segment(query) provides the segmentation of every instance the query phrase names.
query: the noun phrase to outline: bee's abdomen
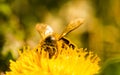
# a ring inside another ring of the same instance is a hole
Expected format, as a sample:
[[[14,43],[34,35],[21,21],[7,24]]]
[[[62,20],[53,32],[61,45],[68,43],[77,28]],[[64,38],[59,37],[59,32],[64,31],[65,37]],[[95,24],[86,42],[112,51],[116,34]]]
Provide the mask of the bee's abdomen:
[[[70,42],[70,41],[63,37],[59,40],[62,40],[63,41],[62,46],[62,48],[68,48],[68,47],[73,49],[74,50],[75,49],[75,45],[71,43]]]
[[[75,49],[75,45],[71,44],[69,44],[69,47],[73,49]]]

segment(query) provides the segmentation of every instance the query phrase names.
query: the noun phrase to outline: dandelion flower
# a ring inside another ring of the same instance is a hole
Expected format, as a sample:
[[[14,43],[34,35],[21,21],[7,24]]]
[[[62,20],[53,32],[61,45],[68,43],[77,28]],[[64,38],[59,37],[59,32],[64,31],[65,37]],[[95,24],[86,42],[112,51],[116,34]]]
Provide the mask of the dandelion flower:
[[[6,75],[16,75],[14,74],[19,75],[93,75],[97,73],[98,73],[100,68],[98,64],[100,60],[98,56],[93,54],[92,52],[88,52],[82,48],[79,49],[75,48],[74,50],[71,48],[67,48],[67,50],[63,48],[61,50],[58,54],[53,56],[54,57],[50,59],[49,56],[48,52],[44,51],[45,50],[40,50],[40,48],[36,48],[31,50],[28,48],[29,49],[24,49],[23,52],[18,51],[20,55],[19,58],[15,61],[10,60],[10,67],[11,71],[7,72],[6,71]]]

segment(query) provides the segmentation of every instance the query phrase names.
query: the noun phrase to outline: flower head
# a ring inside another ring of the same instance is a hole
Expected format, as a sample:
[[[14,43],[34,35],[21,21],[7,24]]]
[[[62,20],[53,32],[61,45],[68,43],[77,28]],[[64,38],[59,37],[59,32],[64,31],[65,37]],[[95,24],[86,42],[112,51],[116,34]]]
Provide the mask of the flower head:
[[[100,68],[98,64],[99,60],[100,61],[99,57],[91,52],[87,52],[85,49],[84,51],[82,47],[81,49],[75,48],[76,49],[71,48],[67,47],[69,48],[63,48],[59,47],[59,50],[60,50],[57,54],[53,55],[53,56],[50,60],[49,55],[49,53],[45,51],[40,49],[38,45],[37,48],[33,49],[32,50],[28,48],[26,49],[24,48],[23,52],[19,51],[20,56],[19,57],[16,61],[14,61],[10,60],[10,67],[11,71],[7,72],[6,71],[6,75],[15,75],[13,74],[20,75],[93,75],[97,73],[98,73],[98,72]],[[59,46],[62,44],[60,42]]]

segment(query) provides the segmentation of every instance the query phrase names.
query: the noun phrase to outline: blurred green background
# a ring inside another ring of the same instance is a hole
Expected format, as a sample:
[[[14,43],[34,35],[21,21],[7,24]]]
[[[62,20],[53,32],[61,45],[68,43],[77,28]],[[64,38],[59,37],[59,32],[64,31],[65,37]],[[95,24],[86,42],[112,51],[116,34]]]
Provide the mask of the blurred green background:
[[[101,71],[101,75],[120,75],[120,64],[119,60],[120,54],[120,34],[119,36],[120,30],[120,14],[119,16],[120,8],[120,0],[58,0],[9,0],[0,0],[0,72],[3,72],[10,69],[8,68],[9,64],[9,59],[15,60],[18,56],[18,54],[17,50],[23,48],[23,46],[29,46],[33,49],[39,42],[41,37],[35,29],[35,25],[40,22],[40,23],[44,23],[48,24],[52,27],[54,31],[60,34],[68,23],[76,18],[81,18],[85,19],[85,21],[83,25],[66,36],[69,39],[74,43],[80,48],[88,48],[88,50],[91,50],[98,54],[98,55],[101,59],[101,63],[100,63],[102,68]]]

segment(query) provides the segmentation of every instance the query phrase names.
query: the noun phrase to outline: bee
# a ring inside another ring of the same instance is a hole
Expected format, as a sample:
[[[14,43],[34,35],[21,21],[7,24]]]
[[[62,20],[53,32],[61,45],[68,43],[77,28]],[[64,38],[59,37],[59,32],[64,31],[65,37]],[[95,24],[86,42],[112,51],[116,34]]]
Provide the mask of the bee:
[[[67,25],[67,26],[62,33],[62,34],[59,35],[53,31],[53,30],[49,25],[45,24],[38,24],[36,25],[36,29],[42,37],[42,40],[40,42],[40,48],[41,48],[48,52],[49,54],[49,58],[52,58],[52,56],[58,53],[58,48],[59,44],[58,43],[62,41],[62,46],[60,47],[65,48],[67,47],[65,46],[68,46],[74,49],[75,48],[75,44],[74,46],[73,44],[69,42],[69,40],[64,37],[66,35],[77,28],[82,24],[83,24],[83,21],[85,20],[81,19],[76,19],[72,21]]]

